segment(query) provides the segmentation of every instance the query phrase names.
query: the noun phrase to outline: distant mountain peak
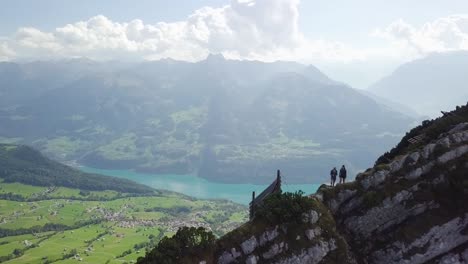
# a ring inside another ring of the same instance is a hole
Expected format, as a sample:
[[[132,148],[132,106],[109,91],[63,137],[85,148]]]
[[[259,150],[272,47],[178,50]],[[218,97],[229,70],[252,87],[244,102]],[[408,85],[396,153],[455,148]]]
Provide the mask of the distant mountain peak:
[[[209,61],[209,62],[213,61],[215,62],[220,61],[224,61],[227,59],[220,53],[211,53],[206,57],[205,61]]]
[[[454,105],[464,104],[468,95],[468,91],[466,88],[466,77],[468,65],[468,52],[464,51],[453,51],[455,52],[438,53],[434,53],[427,56],[404,64],[400,66],[390,75],[386,77],[369,87],[369,91],[379,96],[405,105],[413,109],[419,114],[433,117],[440,116],[440,109],[448,109]]]

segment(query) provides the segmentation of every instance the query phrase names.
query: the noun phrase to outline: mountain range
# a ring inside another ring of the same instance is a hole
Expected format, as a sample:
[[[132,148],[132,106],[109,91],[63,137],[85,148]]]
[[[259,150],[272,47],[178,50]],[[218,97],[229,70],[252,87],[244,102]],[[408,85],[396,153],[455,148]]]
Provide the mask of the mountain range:
[[[286,172],[288,182],[320,182],[332,167],[346,164],[352,173],[370,165],[375,156],[394,145],[401,136],[414,122],[415,118],[401,113],[344,84],[332,80],[314,67],[290,62],[263,63],[265,62],[225,60],[221,55],[210,55],[206,60],[195,63],[176,61],[170,59],[139,63],[99,62],[83,59],[26,63],[0,63],[0,141],[8,143],[30,144],[54,159],[93,167],[115,169],[130,169],[144,172],[179,174],[196,173],[200,176],[214,181],[263,183],[271,181],[271,172],[279,168]]]

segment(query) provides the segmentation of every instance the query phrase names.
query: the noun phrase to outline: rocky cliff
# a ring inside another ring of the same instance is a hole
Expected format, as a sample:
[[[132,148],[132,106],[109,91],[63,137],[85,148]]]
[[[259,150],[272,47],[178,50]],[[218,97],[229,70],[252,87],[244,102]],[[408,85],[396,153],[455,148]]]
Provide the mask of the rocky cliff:
[[[308,201],[285,203],[271,203],[260,211],[259,215],[255,219],[218,240],[212,248],[196,256],[191,257],[189,263],[333,263],[468,263],[468,105],[431,121],[426,121],[420,126],[409,132],[395,148],[378,159],[375,166],[358,175],[355,181],[337,186],[333,188],[323,185],[313,197],[303,197]],[[294,218],[292,212],[300,212],[299,217]],[[279,206],[288,207],[278,211]]]
[[[468,263],[468,207],[466,203],[468,196],[468,123],[461,123],[429,144],[397,157],[387,164],[377,166],[358,176],[355,182],[332,190],[323,187],[317,194],[334,216],[340,233],[344,236],[359,263]]]

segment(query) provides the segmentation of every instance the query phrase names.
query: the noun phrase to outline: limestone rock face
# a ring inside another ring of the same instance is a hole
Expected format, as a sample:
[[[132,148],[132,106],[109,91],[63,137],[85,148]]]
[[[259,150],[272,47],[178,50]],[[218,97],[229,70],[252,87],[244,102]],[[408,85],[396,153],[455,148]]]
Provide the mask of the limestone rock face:
[[[404,243],[400,241],[396,241],[385,248],[375,252],[371,256],[372,263],[409,263],[424,263],[435,258],[441,254],[449,252],[460,245],[465,244],[468,240],[468,234],[463,234],[463,230],[466,230],[468,226],[468,213],[462,217],[458,217],[440,226],[435,226],[415,239],[415,240],[409,243]],[[417,254],[411,253],[415,251],[420,251]]]
[[[314,229],[309,229],[305,231],[305,233],[306,237],[310,240],[312,240],[316,237],[320,235],[321,235],[321,229],[322,228],[318,227]]]
[[[278,264],[299,264],[303,263],[312,264],[317,264],[321,262],[329,252],[336,249],[335,240],[331,240],[329,241],[322,241],[318,244],[316,246],[312,247],[302,250],[300,254],[289,256],[278,261],[273,263]]]
[[[249,254],[254,251],[258,244],[256,239],[255,236],[252,236],[251,238],[243,242],[241,245],[242,250],[244,254]]]
[[[344,186],[340,186],[333,190],[322,188],[319,192],[324,204],[328,206],[333,215],[340,233],[344,235],[349,246],[358,263],[467,263],[468,249],[468,173],[468,123],[462,123],[428,143],[407,154],[397,156],[385,166],[377,166],[358,176],[355,182]]]
[[[336,228],[332,217],[327,208],[319,202],[316,210],[309,210],[303,213],[301,221],[290,223],[282,223],[282,225],[270,226],[258,230],[259,223],[254,221],[244,226],[240,237],[229,239],[230,249],[223,249],[216,254],[215,258],[219,264],[239,263],[295,263],[299,264],[316,263],[336,263],[348,263],[352,257],[348,255],[348,249],[345,240],[336,232]],[[250,234],[246,239],[245,234]],[[245,230],[251,230],[250,233]]]
[[[278,226],[277,226],[272,230],[268,230],[263,233],[260,237],[260,246],[262,246],[269,242],[273,240],[279,235],[278,230]]]
[[[461,264],[468,263],[468,247],[461,252],[451,252],[443,256],[439,259],[437,261],[441,264]]]
[[[229,251],[224,251],[218,260],[218,264],[227,264],[235,262],[237,258],[241,257],[241,253],[236,251],[236,250],[237,249],[233,248]]]
[[[314,224],[318,221],[319,217],[319,215],[316,211],[312,210],[310,212],[306,213],[303,214],[303,222],[306,223]]]
[[[257,256],[253,255],[252,255],[248,257],[245,263],[248,264],[257,264],[258,258]]]
[[[271,259],[281,253],[285,250],[287,249],[287,244],[283,242],[278,243],[280,244],[273,244],[269,250],[263,254],[263,259],[267,260]]]

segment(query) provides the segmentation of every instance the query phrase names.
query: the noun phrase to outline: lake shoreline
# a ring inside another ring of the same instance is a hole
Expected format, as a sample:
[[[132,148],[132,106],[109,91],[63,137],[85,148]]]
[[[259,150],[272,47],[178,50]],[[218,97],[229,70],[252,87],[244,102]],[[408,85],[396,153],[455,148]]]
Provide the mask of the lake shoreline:
[[[248,183],[237,184],[214,182],[198,176],[190,174],[183,175],[171,174],[160,174],[144,173],[128,170],[115,170],[101,169],[84,166],[75,167],[83,172],[94,173],[132,180],[139,183],[144,184],[156,189],[162,189],[179,193],[201,199],[226,199],[241,204],[246,205],[250,202],[253,190],[259,195],[268,185],[266,184],[246,184]],[[283,191],[292,192],[300,190],[307,194],[315,193],[318,188],[321,184],[283,184]]]

